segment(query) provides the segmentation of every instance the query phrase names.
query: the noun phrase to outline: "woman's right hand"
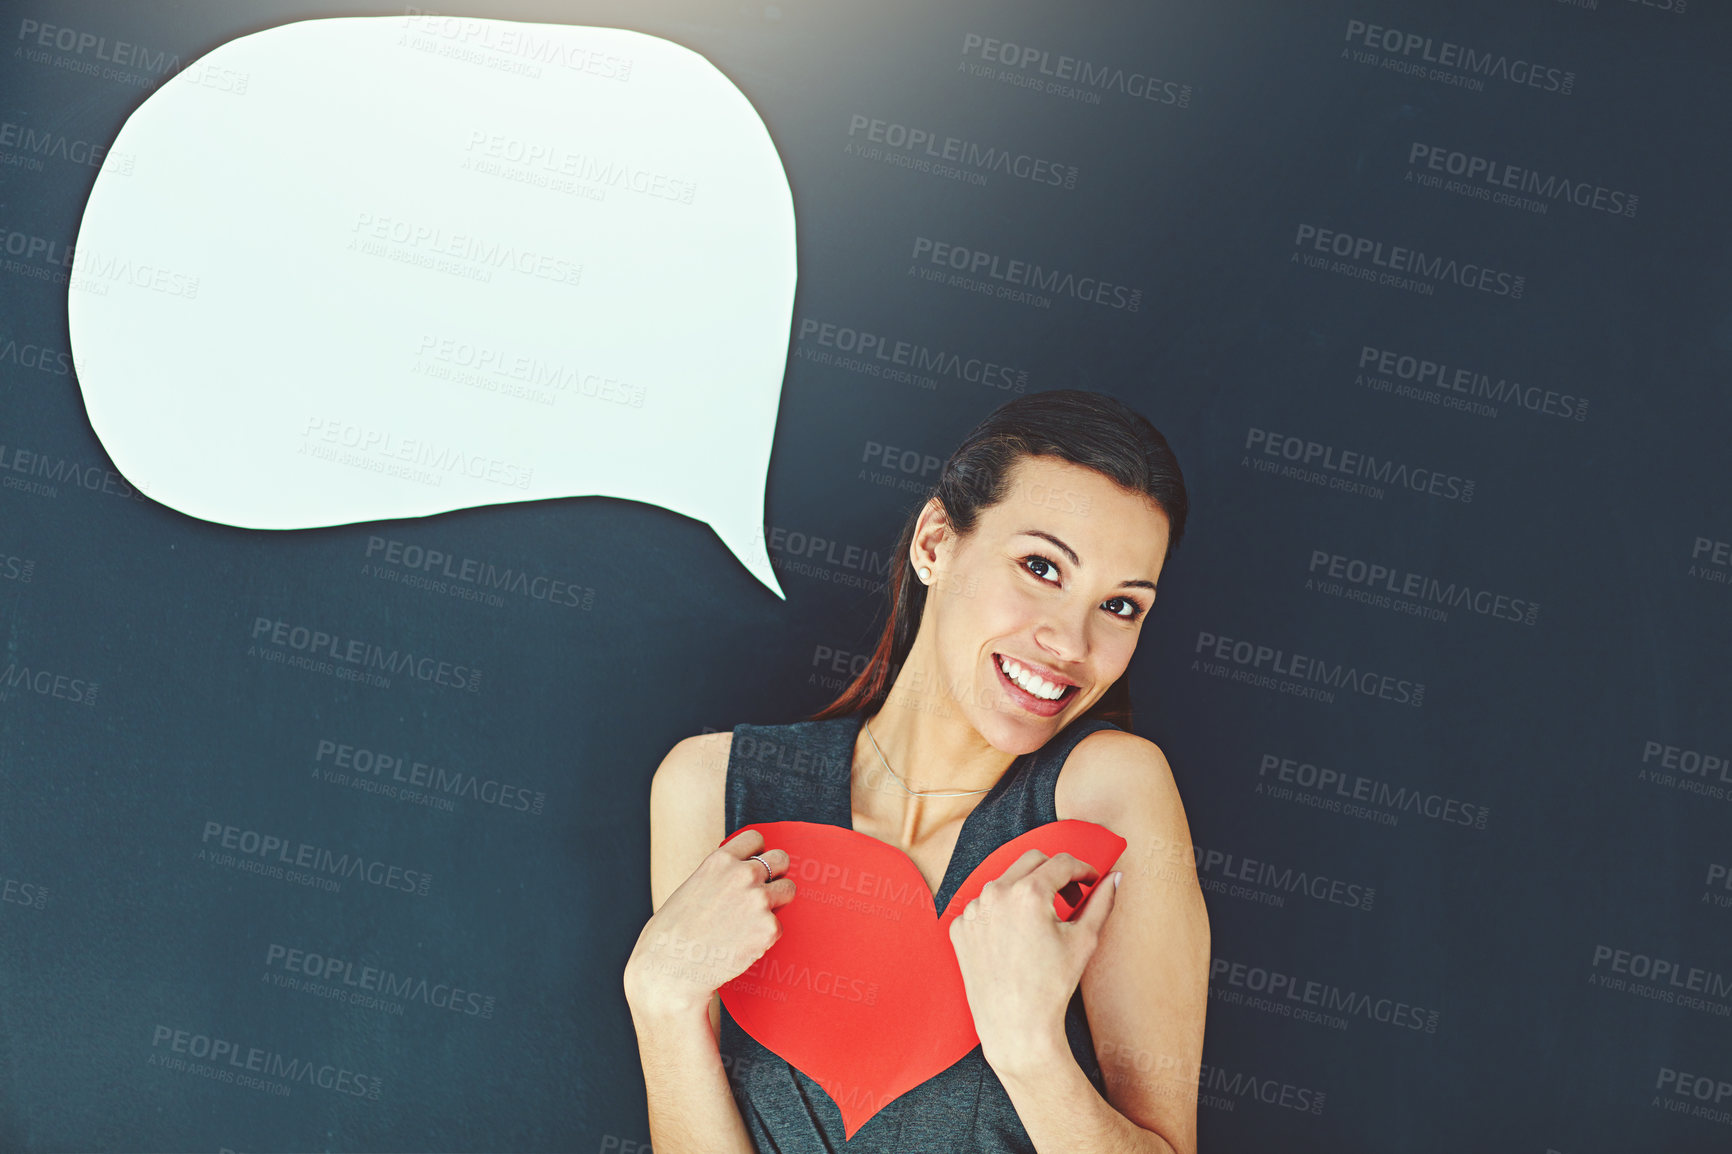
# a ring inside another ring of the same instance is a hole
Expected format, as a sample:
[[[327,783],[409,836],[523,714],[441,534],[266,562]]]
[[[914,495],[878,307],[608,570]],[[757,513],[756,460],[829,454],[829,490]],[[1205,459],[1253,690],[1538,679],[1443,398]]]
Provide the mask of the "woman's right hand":
[[[782,935],[775,910],[795,897],[795,882],[782,875],[789,866],[789,856],[783,849],[766,850],[764,836],[748,827],[707,855],[646,923],[626,964],[624,976],[627,1001],[638,1012],[677,1015],[707,1013],[713,993],[723,984],[745,971]],[[768,862],[771,872],[768,876],[754,854]]]

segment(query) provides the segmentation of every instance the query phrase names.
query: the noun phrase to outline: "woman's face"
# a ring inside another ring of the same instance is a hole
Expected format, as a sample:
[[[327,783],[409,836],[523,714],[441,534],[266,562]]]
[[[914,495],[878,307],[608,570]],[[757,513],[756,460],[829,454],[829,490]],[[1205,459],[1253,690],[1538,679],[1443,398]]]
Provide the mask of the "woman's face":
[[[959,541],[935,501],[924,510],[912,545],[913,564],[934,569],[920,630],[930,630],[940,687],[912,687],[922,700],[953,699],[988,743],[1012,755],[1030,752],[1091,707],[1126,670],[1153,600],[1168,541],[1168,520],[1150,498],[1123,489],[1100,473],[1051,456],[1024,456],[1012,469],[1006,497],[980,515],[974,533]]]

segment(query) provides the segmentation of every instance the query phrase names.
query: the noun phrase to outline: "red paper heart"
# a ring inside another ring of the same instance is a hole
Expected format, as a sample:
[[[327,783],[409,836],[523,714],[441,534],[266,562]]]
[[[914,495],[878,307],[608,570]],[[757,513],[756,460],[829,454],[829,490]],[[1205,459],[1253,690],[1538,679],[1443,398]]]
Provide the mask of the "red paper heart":
[[[788,851],[797,896],[776,910],[783,932],[769,950],[742,974],[720,987],[721,1001],[746,1033],[818,1083],[840,1108],[846,1139],[888,1103],[960,1060],[979,1043],[948,928],[966,905],[1028,849],[1070,853],[1097,870],[1095,883],[1072,883],[1054,896],[1055,913],[1067,920],[1122,853],[1126,840],[1097,823],[1071,819],[1036,826],[992,851],[966,878],[940,917],[934,913],[934,895],[910,857],[886,842],[838,825],[797,821],[754,823],[769,847]]]

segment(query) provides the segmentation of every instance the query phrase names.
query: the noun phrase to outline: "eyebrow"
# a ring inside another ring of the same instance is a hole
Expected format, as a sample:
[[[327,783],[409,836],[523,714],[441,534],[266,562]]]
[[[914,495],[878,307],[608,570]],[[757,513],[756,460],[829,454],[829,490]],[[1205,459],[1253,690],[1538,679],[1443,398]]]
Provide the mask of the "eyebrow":
[[[1072,564],[1081,567],[1080,559],[1073,549],[1057,537],[1044,531],[1036,529],[1026,529],[1021,531],[1021,535],[1033,536],[1048,541],[1057,547],[1068,557]],[[1120,582],[1120,588],[1144,588],[1155,591],[1157,586],[1152,582],[1140,579],[1131,579]]]

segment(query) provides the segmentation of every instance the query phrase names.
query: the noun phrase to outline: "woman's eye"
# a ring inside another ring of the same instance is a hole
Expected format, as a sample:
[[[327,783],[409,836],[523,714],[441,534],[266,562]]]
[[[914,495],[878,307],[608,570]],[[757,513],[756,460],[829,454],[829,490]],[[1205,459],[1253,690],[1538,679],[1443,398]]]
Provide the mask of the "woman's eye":
[[[1119,597],[1110,599],[1105,604],[1111,605],[1113,602],[1117,602],[1128,608],[1129,612],[1123,612],[1113,611],[1115,616],[1119,616],[1126,620],[1134,620],[1143,613],[1141,606],[1131,599]]]
[[[1031,555],[1023,560],[1026,569],[1031,565],[1044,567],[1056,574],[1056,566],[1047,558],[1037,555]],[[1037,569],[1029,569],[1036,576],[1045,579],[1043,573]]]
[[[1108,609],[1111,614],[1127,621],[1134,621],[1141,616],[1143,610],[1139,603],[1129,598],[1115,597],[1101,604],[1108,606],[1118,603],[1123,609]],[[1039,555],[1031,555],[1023,559],[1023,565],[1029,572],[1045,580],[1045,572],[1050,571],[1056,576],[1057,566],[1047,558]],[[1047,583],[1058,584],[1056,579]]]

